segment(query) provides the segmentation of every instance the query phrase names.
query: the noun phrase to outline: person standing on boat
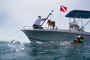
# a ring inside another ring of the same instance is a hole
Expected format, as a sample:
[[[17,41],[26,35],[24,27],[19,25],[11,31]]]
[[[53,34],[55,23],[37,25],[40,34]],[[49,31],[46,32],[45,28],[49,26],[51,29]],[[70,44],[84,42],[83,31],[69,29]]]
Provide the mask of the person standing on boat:
[[[44,28],[40,25],[41,21],[44,21],[48,19],[49,18],[44,18],[44,19],[40,16],[38,16],[38,19],[34,22],[33,27],[35,29],[42,29]]]

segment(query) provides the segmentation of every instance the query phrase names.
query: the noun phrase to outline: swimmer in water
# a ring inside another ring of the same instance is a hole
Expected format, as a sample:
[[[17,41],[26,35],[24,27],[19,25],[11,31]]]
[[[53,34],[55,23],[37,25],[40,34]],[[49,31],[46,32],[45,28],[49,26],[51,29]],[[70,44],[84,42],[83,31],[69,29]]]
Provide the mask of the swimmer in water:
[[[80,35],[78,36],[77,36],[75,40],[74,39],[72,43],[83,43],[84,38]]]

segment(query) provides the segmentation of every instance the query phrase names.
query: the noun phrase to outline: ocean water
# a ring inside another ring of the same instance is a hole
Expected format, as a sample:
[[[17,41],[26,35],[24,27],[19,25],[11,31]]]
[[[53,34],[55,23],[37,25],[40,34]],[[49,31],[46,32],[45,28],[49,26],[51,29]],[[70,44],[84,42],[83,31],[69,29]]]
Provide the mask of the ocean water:
[[[0,41],[0,60],[90,60],[90,41],[84,41],[84,43],[80,44],[70,44],[70,42],[68,41],[51,42],[43,42],[29,43],[24,43],[23,41],[23,43],[19,41],[11,40],[13,41]]]

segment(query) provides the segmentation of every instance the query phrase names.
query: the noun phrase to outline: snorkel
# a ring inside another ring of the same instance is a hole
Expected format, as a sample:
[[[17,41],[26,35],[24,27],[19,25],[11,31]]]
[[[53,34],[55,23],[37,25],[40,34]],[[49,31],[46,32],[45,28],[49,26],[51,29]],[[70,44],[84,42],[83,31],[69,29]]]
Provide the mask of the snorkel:
[[[83,39],[80,39],[81,42],[83,42]]]

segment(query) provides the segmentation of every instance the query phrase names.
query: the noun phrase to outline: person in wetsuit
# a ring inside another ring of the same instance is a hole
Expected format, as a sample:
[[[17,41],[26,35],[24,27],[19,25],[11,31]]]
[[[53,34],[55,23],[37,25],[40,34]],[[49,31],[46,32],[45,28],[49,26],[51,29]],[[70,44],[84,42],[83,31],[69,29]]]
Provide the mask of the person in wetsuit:
[[[74,41],[73,39],[73,43],[83,43],[84,37],[83,38],[80,34],[79,37],[78,35]]]

